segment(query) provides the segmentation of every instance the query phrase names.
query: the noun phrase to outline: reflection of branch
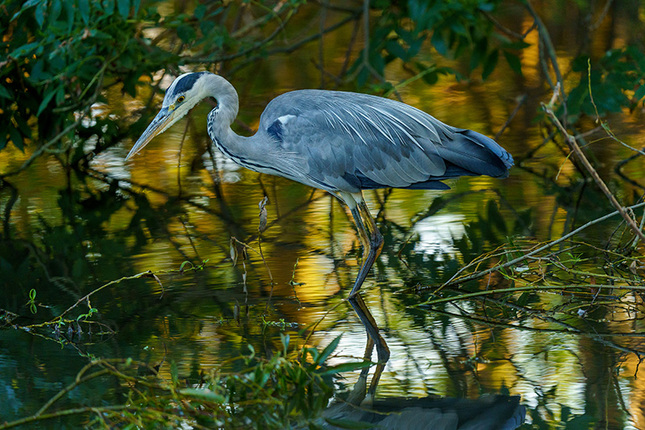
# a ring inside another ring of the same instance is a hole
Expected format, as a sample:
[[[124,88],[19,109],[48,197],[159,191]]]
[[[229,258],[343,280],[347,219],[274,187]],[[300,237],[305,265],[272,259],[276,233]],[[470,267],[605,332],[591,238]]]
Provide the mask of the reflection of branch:
[[[35,422],[64,417],[68,416],[83,415],[89,413],[101,414],[108,412],[114,412],[131,409],[137,411],[132,406],[124,405],[115,405],[111,406],[90,406],[77,408],[67,409],[47,414],[38,415],[34,415],[14,421],[3,424],[0,424],[0,429],[7,429],[16,427]]]
[[[150,271],[146,271],[132,276],[126,276],[116,280],[111,281],[97,288],[84,296],[54,319],[53,321],[62,320],[64,316],[84,301],[88,301],[91,296],[100,291],[108,287],[119,283],[126,280],[137,279],[143,277],[153,277],[158,280],[155,274]]]
[[[590,288],[605,289],[614,289],[636,291],[645,291],[645,286],[634,285],[624,286],[618,286],[614,284],[593,284],[577,285],[545,285],[537,286],[533,285],[522,287],[514,287],[494,289],[482,290],[469,293],[462,293],[457,296],[443,297],[429,300],[414,306],[426,306],[452,302],[459,300],[464,300],[491,295],[497,295],[504,293],[534,292],[537,290],[556,290],[560,291],[572,289]]]
[[[596,22],[592,23],[589,28],[592,32],[598,29],[604,20],[608,13],[612,5],[613,1],[614,0],[607,0],[604,7],[596,21]]]
[[[0,423],[0,429],[7,429],[52,419],[89,414],[93,413],[99,415],[128,410],[133,414],[141,411],[138,405],[126,404],[122,405],[90,406],[66,409],[46,413],[46,411],[65,395],[82,385],[97,378],[109,375],[115,376],[122,381],[141,385],[154,389],[169,390],[163,385],[147,381],[142,378],[135,378],[124,374],[115,365],[122,364],[135,369],[147,371],[153,374],[157,374],[157,369],[145,363],[132,362],[130,358],[126,360],[116,359],[101,359],[92,361],[85,366],[78,372],[74,381],[59,391],[34,414],[30,416],[9,422]],[[89,370],[97,367],[101,369],[92,373],[86,374]],[[204,428],[200,425],[195,428]],[[168,414],[173,418],[172,412]]]
[[[291,53],[306,44],[320,38],[325,34],[333,31],[351,21],[356,20],[356,15],[350,15],[320,32],[307,37],[289,46],[274,49],[262,54],[251,57],[230,70],[229,74],[231,74],[251,63],[269,56],[282,53],[286,54]]]
[[[524,31],[524,33],[518,33],[514,31],[502,24],[494,17],[488,12],[481,10],[478,12],[482,14],[499,30],[499,31],[512,38],[520,40],[524,40],[528,34],[532,31],[537,27],[537,23],[534,21],[533,25]]]
[[[534,20],[534,25],[537,26],[540,40],[543,44],[556,77],[557,82],[561,82],[561,87],[562,95],[564,95],[563,79],[557,60],[557,55],[549,34],[544,24],[537,13],[531,5],[530,1],[526,1],[524,4]],[[546,77],[548,78],[548,73]],[[544,64],[545,68],[546,64]]]
[[[522,106],[528,99],[528,95],[526,93],[516,99],[516,105],[513,111],[510,115],[506,121],[495,135],[493,139],[497,140],[513,120],[519,111]]]
[[[8,201],[6,202],[3,214],[3,224],[4,240],[10,240],[11,236],[10,219],[12,211],[14,205],[18,200],[18,191],[13,185],[6,181],[0,178],[0,190],[7,188],[9,189],[11,194]]]
[[[606,339],[609,338],[621,337],[628,338],[641,338],[645,337],[645,333],[640,333],[590,332],[586,332],[574,327],[570,329],[561,329],[534,327],[489,320],[487,319],[475,317],[473,313],[457,314],[440,310],[433,309],[433,312],[443,315],[455,317],[468,320],[480,324],[495,327],[505,328],[530,332],[543,333],[553,333],[558,334],[583,336],[587,337],[621,351],[634,354],[640,359],[643,352],[637,350],[625,347]]]
[[[218,62],[227,61],[244,56],[258,49],[267,44],[277,36],[284,28],[284,27],[295,13],[295,9],[291,9],[285,18],[285,19],[280,21],[280,25],[268,36],[264,39],[258,42],[249,48],[238,53],[218,58]],[[197,62],[203,62],[203,60],[197,59]]]

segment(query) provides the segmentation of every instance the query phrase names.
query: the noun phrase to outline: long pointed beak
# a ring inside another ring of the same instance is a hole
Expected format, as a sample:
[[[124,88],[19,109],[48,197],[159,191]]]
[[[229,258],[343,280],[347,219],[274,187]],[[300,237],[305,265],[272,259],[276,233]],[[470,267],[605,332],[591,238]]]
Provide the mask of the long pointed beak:
[[[175,116],[175,111],[171,111],[167,108],[162,108],[137,141],[125,158],[126,161],[140,151],[156,136],[161,133],[167,128],[174,123]]]

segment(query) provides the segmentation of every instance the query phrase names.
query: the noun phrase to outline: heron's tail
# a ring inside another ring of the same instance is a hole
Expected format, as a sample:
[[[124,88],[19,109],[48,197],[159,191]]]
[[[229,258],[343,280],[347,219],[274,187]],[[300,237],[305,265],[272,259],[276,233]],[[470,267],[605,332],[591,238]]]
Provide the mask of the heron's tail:
[[[445,132],[442,137],[443,145],[437,145],[436,148],[439,154],[444,160],[446,169],[443,175],[429,177],[427,181],[412,184],[405,188],[414,189],[448,189],[448,186],[438,181],[465,176],[476,176],[485,175],[497,178],[507,178],[509,170],[514,164],[512,155],[489,137],[471,130],[461,129],[451,129],[452,133]]]
[[[451,164],[446,171],[446,177],[452,177],[467,175],[485,175],[497,178],[504,178],[508,176],[508,171],[514,164],[512,155],[492,139],[484,135],[471,130],[455,129],[455,133],[448,137],[451,141],[449,145],[442,146],[439,150],[442,157]]]

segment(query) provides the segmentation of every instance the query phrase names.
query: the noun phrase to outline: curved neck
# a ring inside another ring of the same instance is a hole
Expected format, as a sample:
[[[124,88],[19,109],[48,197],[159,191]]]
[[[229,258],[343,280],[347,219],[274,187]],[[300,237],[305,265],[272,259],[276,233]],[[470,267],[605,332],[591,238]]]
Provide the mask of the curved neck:
[[[207,127],[209,136],[218,149],[240,164],[244,157],[237,155],[244,153],[244,148],[243,143],[247,138],[238,135],[231,129],[231,125],[237,116],[239,108],[239,102],[238,95],[234,87],[225,79],[220,76],[208,73],[206,79],[202,79],[201,86],[199,89],[200,98],[213,97],[216,101],[217,105],[208,115]]]
[[[238,95],[234,87],[224,78],[218,75],[208,73],[206,75],[207,79],[201,79],[197,82],[200,86],[199,90],[200,98],[213,97],[217,103],[216,109],[218,118],[217,124],[222,128],[230,127],[237,115],[239,110],[239,100]]]

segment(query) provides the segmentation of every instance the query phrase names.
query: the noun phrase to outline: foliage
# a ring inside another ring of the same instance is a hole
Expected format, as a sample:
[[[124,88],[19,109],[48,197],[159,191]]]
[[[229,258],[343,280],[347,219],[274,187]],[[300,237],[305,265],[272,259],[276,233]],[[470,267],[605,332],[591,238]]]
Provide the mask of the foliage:
[[[517,52],[529,45],[520,40],[514,41],[496,31],[492,21],[488,19],[488,13],[495,13],[503,2],[499,0],[473,0],[448,2],[435,0],[431,1],[411,0],[404,2],[393,2],[385,0],[374,1],[375,8],[381,13],[370,36],[369,65],[378,75],[385,76],[385,66],[396,59],[407,63],[427,83],[431,85],[436,83],[440,74],[450,73],[462,78],[481,66],[480,74],[484,80],[496,69],[501,52],[513,71],[521,75],[521,66]],[[467,63],[465,70],[437,66],[436,54],[449,59],[457,59]],[[369,76],[367,68],[363,68],[358,77],[359,82],[365,82]],[[435,51],[430,55],[424,52],[429,42]]]
[[[602,115],[619,112],[626,108],[632,111],[645,99],[645,53],[634,46],[628,46],[623,48],[609,50],[597,61],[592,62],[588,55],[582,55],[575,60],[571,69],[579,76],[578,84],[569,93],[567,101],[568,113],[574,120],[582,114],[594,117],[598,114]]]
[[[2,49],[7,56],[0,69],[0,148],[6,147],[7,136],[14,146],[22,150],[27,139],[43,143],[54,140],[59,150],[63,144],[57,137],[63,132],[68,142],[73,140],[73,124],[77,123],[78,115],[86,112],[92,103],[104,100],[100,92],[108,85],[121,84],[124,92],[132,96],[136,95],[136,84],[141,76],[157,70],[173,60],[170,54],[146,43],[140,36],[140,23],[144,20],[158,21],[159,17],[154,8],[141,8],[140,1],[120,0],[116,1],[80,0],[74,1],[52,0],[31,0],[26,2],[11,0],[4,3],[3,12],[0,16],[0,27],[6,29]],[[89,128],[87,123],[80,127]]]
[[[337,346],[340,338],[334,339],[322,352],[312,348],[303,348],[299,353],[289,352],[289,336],[282,336],[282,349],[269,358],[259,358],[251,346],[251,355],[237,358],[244,366],[244,370],[234,373],[226,373],[216,370],[202,375],[200,380],[189,382],[182,378],[175,363],[169,366],[169,375],[163,378],[159,367],[127,360],[93,360],[81,370],[74,382],[55,395],[34,415],[0,425],[0,429],[46,420],[58,419],[64,422],[77,422],[80,415],[85,423],[85,428],[118,428],[132,426],[143,428],[173,429],[186,426],[196,428],[247,428],[278,429],[312,425],[321,420],[321,415],[333,393],[329,379],[340,372],[362,368],[370,363],[345,364],[336,368],[323,365]],[[98,378],[111,378],[116,381],[124,403],[118,404],[89,406],[81,398],[66,407],[54,410],[54,405],[67,393],[79,387],[93,382]]]
[[[212,68],[214,64],[237,63],[237,69],[275,52],[294,50],[306,45],[281,46],[276,35],[290,31],[289,21],[306,4],[298,0],[276,4],[266,0],[244,4],[216,2],[185,6],[160,14],[157,0],[32,0],[26,1],[6,0],[0,15],[0,28],[6,28],[0,48],[6,57],[0,68],[0,151],[10,142],[21,151],[27,142],[50,145],[46,149],[61,152],[75,147],[75,161],[85,156],[82,141],[96,139],[95,154],[124,138],[123,118],[105,118],[90,109],[93,104],[105,101],[105,89],[115,86],[131,97],[136,96],[141,79],[158,71],[183,65]],[[485,79],[497,68],[501,57],[516,74],[522,75],[521,52],[529,46],[524,36],[504,27],[496,20],[506,2],[502,0],[423,1],[411,0],[403,2],[377,0],[370,3],[371,27],[366,50],[362,49],[349,60],[354,64],[340,79],[357,83],[359,88],[369,85],[393,89],[384,79],[387,65],[398,59],[414,80],[420,78],[430,85],[436,83],[441,74],[452,74],[463,80],[475,71]],[[586,52],[573,62],[573,72],[579,72],[579,79],[571,94],[570,113],[613,112],[625,107],[633,108],[644,98],[642,50],[632,47],[609,51],[600,61],[592,63],[591,86],[587,79]],[[230,16],[248,15],[247,24],[239,28]],[[361,9],[349,10],[348,20],[361,21]],[[589,88],[593,91],[596,108],[590,103]],[[320,32],[309,37],[312,41],[322,37]]]
[[[0,14],[0,28],[6,29],[1,47],[7,58],[0,66],[0,150],[9,142],[22,151],[26,142],[48,143],[55,150],[66,150],[80,136],[84,141],[96,135],[99,150],[110,145],[118,121],[98,117],[90,108],[95,102],[105,102],[104,93],[106,88],[117,86],[125,94],[135,98],[141,78],[158,71],[190,62],[208,64],[217,61],[225,53],[248,50],[257,45],[256,36],[238,37],[216,21],[227,8],[217,3],[201,4],[189,13],[179,10],[162,17],[158,11],[156,0],[31,0],[27,1],[7,0]],[[281,11],[274,11],[251,27],[261,26]],[[299,2],[286,2],[283,9],[292,10]],[[179,56],[176,52],[190,52],[185,56]],[[79,121],[87,116],[92,121]]]

